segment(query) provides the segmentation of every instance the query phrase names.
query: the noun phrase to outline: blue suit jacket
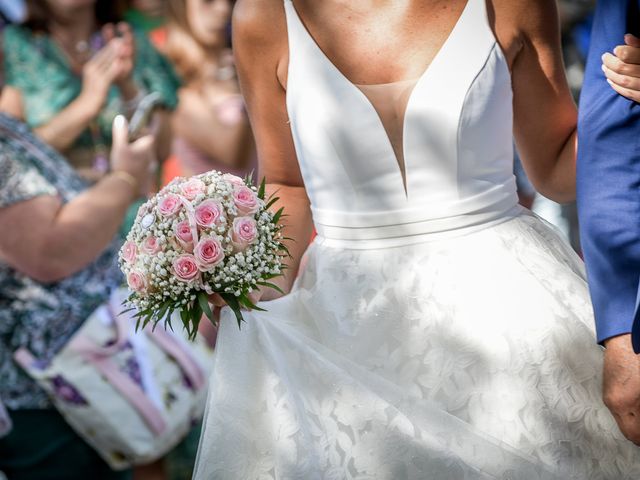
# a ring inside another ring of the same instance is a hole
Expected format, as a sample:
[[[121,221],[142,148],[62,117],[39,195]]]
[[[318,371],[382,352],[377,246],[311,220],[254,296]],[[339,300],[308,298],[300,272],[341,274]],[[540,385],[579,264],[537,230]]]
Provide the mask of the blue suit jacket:
[[[638,307],[640,280],[640,105],[619,95],[609,86],[601,69],[601,55],[624,43],[623,34],[628,33],[638,34],[640,19],[638,0],[599,0],[595,16],[585,81],[580,102],[578,172],[577,186],[581,236],[595,313],[599,341],[633,331],[634,348],[640,351],[640,312]]]

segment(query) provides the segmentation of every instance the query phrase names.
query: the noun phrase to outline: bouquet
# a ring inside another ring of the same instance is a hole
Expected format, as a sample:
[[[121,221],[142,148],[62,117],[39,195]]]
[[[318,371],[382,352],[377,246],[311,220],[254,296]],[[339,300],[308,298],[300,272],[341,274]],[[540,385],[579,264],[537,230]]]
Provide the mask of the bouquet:
[[[218,293],[233,311],[240,327],[243,320],[241,308],[263,310],[252,303],[248,294],[262,286],[282,291],[271,280],[281,275],[286,267],[282,260],[289,254],[283,242],[281,220],[283,209],[273,212],[268,209],[277,201],[277,196],[265,200],[265,181],[257,189],[248,178],[244,180],[234,175],[213,171],[191,178],[177,178],[139,208],[135,222],[120,252],[119,262],[132,293],[128,299],[129,311],[137,311],[138,327],[162,322],[169,324],[174,312],[179,312],[182,323],[191,337],[195,337],[203,314],[215,323],[208,296]]]

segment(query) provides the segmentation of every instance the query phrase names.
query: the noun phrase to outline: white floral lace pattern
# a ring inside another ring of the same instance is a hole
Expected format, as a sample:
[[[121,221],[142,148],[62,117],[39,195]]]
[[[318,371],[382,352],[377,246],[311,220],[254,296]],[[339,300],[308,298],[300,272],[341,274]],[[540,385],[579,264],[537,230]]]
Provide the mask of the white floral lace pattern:
[[[199,480],[337,480],[341,479],[376,480],[548,479],[619,480],[640,478],[640,451],[622,437],[601,399],[602,350],[595,343],[592,314],[581,262],[556,234],[534,216],[526,215],[468,236],[395,248],[371,250],[348,250],[312,244],[292,294],[263,306],[269,311],[249,314],[241,332],[227,312],[220,328],[208,408],[195,477]]]

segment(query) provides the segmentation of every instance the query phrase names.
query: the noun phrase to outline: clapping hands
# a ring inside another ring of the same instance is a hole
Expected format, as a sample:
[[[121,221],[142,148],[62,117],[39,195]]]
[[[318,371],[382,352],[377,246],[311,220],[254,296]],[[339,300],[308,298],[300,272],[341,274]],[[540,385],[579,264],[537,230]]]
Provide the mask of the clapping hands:
[[[107,99],[110,87],[115,84],[121,89],[126,88],[127,84],[131,82],[131,76],[133,71],[135,50],[133,35],[129,26],[123,22],[115,26],[110,23],[104,27],[102,32],[105,44],[83,67],[82,73],[83,79],[82,96],[90,107],[93,114],[97,114],[104,105]]]

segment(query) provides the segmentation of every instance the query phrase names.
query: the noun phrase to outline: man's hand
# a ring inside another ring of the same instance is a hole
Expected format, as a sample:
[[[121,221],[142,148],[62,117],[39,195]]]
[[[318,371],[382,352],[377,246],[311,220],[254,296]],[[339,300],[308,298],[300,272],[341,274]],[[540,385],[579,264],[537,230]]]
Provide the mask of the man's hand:
[[[627,334],[609,339],[605,342],[604,373],[604,402],[612,413],[622,433],[630,440],[640,446],[640,356],[634,353],[631,342],[631,336]]]
[[[625,45],[617,46],[612,53],[605,53],[602,57],[603,64],[602,68],[609,84],[618,93],[636,102],[640,102],[640,39],[630,34],[624,36]]]

